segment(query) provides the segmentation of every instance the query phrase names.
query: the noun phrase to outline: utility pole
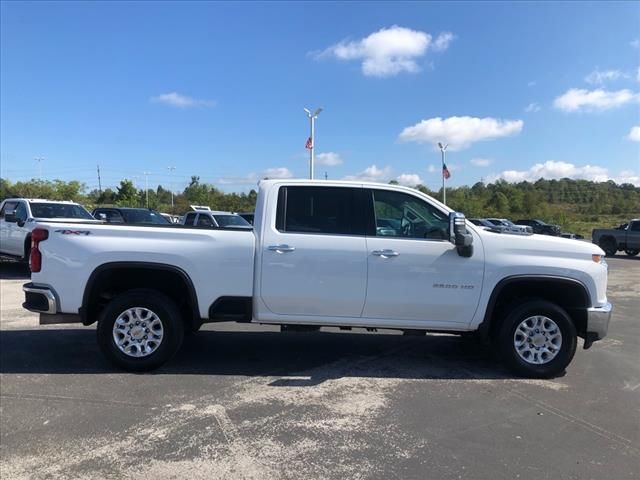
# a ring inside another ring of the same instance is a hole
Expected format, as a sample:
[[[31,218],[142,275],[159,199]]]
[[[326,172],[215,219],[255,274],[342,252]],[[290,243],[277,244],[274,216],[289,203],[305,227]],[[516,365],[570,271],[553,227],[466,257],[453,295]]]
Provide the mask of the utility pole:
[[[145,185],[146,203],[146,207],[148,210],[149,206],[149,198],[148,191],[149,193],[148,186],[148,175],[152,173],[150,172],[146,172],[146,171],[142,173],[145,175]]]
[[[171,193],[171,205],[173,211],[174,203],[174,196],[172,188],[172,176],[170,176],[170,180],[169,184]],[[166,168],[170,171],[171,175],[176,168],[175,166],[169,166]]]
[[[46,159],[42,157],[35,157],[34,160],[38,162],[39,175],[39,179],[42,180],[42,163],[40,163]]]
[[[98,163],[97,166],[97,173],[98,179],[99,193],[100,197],[102,194],[101,184],[100,167]]]
[[[321,108],[316,109],[312,114],[309,109],[305,108],[304,109],[310,121],[310,136],[305,146],[310,151],[309,172],[309,178],[314,180],[314,160],[315,138],[315,121],[323,109]]]
[[[445,158],[445,154],[448,144],[443,145],[441,142],[438,142],[438,147],[440,148],[442,156],[442,172],[441,170],[442,178],[443,201],[446,206],[446,191],[445,180],[448,175],[448,170],[446,167]],[[447,172],[447,174],[444,173]]]

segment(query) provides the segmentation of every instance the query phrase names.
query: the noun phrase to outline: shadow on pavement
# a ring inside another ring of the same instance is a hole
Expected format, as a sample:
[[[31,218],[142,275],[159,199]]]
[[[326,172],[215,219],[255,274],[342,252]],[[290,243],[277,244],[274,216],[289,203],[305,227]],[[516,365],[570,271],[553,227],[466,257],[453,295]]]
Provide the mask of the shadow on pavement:
[[[397,335],[374,335],[339,333],[224,332],[207,330],[185,338],[182,349],[174,359],[154,373],[168,375],[289,376],[298,378],[275,380],[271,386],[313,386],[330,378],[351,377],[367,377],[421,379],[503,379],[513,377],[480,346],[455,336],[408,337]],[[0,330],[0,373],[67,374],[95,374],[120,372],[106,361],[98,349],[95,330],[81,329],[48,329],[44,330]]]
[[[31,276],[28,265],[14,261],[8,261],[2,260],[0,263],[0,279],[23,280],[29,280]]]

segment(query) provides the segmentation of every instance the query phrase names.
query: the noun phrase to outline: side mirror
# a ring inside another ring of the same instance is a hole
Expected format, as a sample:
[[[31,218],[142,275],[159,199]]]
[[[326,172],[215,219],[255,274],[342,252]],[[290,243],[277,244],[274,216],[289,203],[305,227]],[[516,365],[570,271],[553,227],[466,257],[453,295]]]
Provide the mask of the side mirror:
[[[449,213],[449,221],[450,241],[457,247],[458,255],[465,257],[471,257],[473,253],[473,238],[466,228],[466,219],[463,213],[456,212]]]
[[[97,215],[97,219],[103,221],[107,222],[108,221],[107,216],[105,213],[98,213]]]
[[[17,221],[16,215],[15,214],[15,210],[10,212],[7,211],[5,214],[5,221],[9,223],[16,223]]]

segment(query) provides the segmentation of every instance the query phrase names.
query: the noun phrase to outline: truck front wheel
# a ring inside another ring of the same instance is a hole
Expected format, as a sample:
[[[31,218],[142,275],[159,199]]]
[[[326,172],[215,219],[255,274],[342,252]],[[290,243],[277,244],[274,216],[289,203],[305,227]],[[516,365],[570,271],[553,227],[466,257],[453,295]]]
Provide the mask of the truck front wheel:
[[[98,343],[103,353],[113,364],[127,371],[148,371],[158,368],[172,358],[179,349],[183,341],[184,329],[180,313],[174,302],[159,291],[147,289],[135,289],[116,296],[104,309],[98,322],[97,333]]]
[[[563,373],[575,354],[577,343],[577,334],[574,324],[564,309],[553,303],[542,300],[533,300],[517,306],[509,313],[500,326],[496,340],[497,345],[504,360],[511,369],[520,375],[533,378],[550,378]]]

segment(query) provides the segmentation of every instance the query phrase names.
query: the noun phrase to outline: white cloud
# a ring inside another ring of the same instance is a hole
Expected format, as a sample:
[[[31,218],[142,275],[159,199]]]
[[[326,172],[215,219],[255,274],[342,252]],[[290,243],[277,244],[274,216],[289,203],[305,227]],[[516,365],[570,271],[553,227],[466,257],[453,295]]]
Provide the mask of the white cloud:
[[[633,126],[630,131],[627,137],[628,140],[636,142],[640,142],[640,126]]]
[[[492,162],[493,164],[493,160],[489,159],[479,158],[474,158],[470,160],[471,164],[477,167],[488,167]]]
[[[403,173],[396,178],[396,181],[401,185],[412,187],[419,185],[424,184],[424,182],[418,174],[411,174]]]
[[[433,50],[438,51],[443,51],[447,49],[452,41],[457,37],[450,32],[444,32],[440,34],[436,38],[433,43]]]
[[[637,38],[629,42],[629,45],[634,48],[640,48],[640,39]]]
[[[608,81],[614,81],[620,79],[629,78],[629,75],[619,70],[609,70],[601,71],[596,69],[589,74],[585,77],[585,81],[590,84],[601,85]]]
[[[261,175],[261,179],[266,177],[270,179],[288,179],[293,177],[292,172],[288,168],[282,167],[276,168],[269,168],[263,171]]]
[[[354,175],[344,177],[345,180],[353,180],[375,182],[383,182],[387,181],[391,176],[392,169],[388,166],[381,169],[374,164],[362,171]]]
[[[323,165],[329,166],[333,166],[342,165],[343,161],[339,154],[334,152],[328,152],[324,153],[320,153],[315,156],[315,158],[318,164]]]
[[[618,177],[612,178],[616,183],[621,184],[625,183],[632,184],[636,186],[640,186],[640,175],[632,171],[622,171]]]
[[[543,163],[536,164],[527,170],[507,170],[500,173],[491,175],[487,177],[490,183],[498,179],[503,179],[509,182],[518,182],[525,181],[534,182],[541,178],[548,179],[557,179],[566,178],[590,180],[600,182],[608,181],[610,177],[607,169],[603,167],[589,165],[579,166],[567,162],[550,160]]]
[[[293,178],[293,173],[288,168],[282,167],[277,167],[275,168],[269,168],[264,170],[258,174],[258,173],[253,172],[241,177],[225,177],[217,179],[217,183],[224,185],[247,185],[251,184],[254,185],[264,178],[275,179],[286,179]]]
[[[536,102],[532,102],[526,107],[524,111],[527,113],[535,113],[540,111],[541,109],[540,105]]]
[[[590,91],[585,89],[578,89],[572,88],[565,93],[554,100],[554,107],[566,112],[589,111],[602,111],[618,107],[637,100],[640,96],[630,90],[626,89],[615,91],[611,91],[600,89]]]
[[[454,36],[448,32],[440,34],[433,43],[431,34],[394,25],[389,28],[383,28],[362,39],[354,41],[343,41],[336,44],[315,55],[317,59],[327,57],[334,57],[341,60],[360,60],[363,74],[367,76],[386,77],[397,75],[404,72],[417,73],[422,69],[416,61],[425,55],[429,48],[436,51],[442,51],[447,49]]]
[[[465,116],[459,117],[454,116],[444,119],[437,117],[422,121],[413,126],[407,127],[401,132],[399,137],[401,141],[435,144],[440,141],[448,143],[450,150],[460,150],[468,147],[475,142],[517,135],[523,128],[523,120],[502,120],[489,117],[481,118]]]
[[[439,171],[438,167],[432,164],[430,164],[427,168],[428,173],[435,173]]]
[[[161,103],[175,107],[182,108],[207,107],[213,107],[217,103],[214,101],[194,98],[174,92],[170,92],[153,97],[150,100],[155,103]]]

